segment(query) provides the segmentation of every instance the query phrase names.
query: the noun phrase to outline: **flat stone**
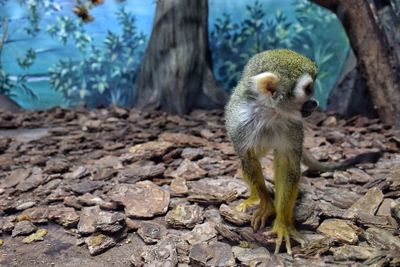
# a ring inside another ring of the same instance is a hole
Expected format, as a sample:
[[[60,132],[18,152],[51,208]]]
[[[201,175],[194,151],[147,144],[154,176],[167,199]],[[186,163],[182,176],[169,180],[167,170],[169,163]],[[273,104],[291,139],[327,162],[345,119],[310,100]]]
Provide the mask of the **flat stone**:
[[[168,133],[162,133],[159,137],[159,139],[164,141],[183,146],[197,147],[202,146],[206,146],[208,142],[207,140],[196,136],[187,134],[179,133],[170,133],[166,132]]]
[[[351,207],[360,197],[360,195],[354,192],[348,190],[344,190],[340,188],[326,188],[323,195],[322,196],[323,199],[331,203],[335,206],[339,208],[346,209]]]
[[[166,233],[166,230],[164,226],[158,223],[152,222],[141,222],[139,228],[137,232],[138,234],[143,240],[146,244],[152,244],[156,243],[164,237]]]
[[[182,157],[189,160],[195,160],[201,158],[204,154],[204,150],[200,148],[184,148],[181,154]]]
[[[64,159],[56,158],[52,159],[51,159],[46,162],[46,166],[44,170],[47,173],[63,173],[68,171],[69,170],[69,166],[68,162]]]
[[[37,227],[32,223],[29,221],[24,220],[26,221],[21,221],[16,223],[13,230],[12,231],[12,237],[14,237],[22,235],[28,235],[35,231],[36,231]]]
[[[374,215],[382,201],[384,196],[381,190],[375,187],[369,189],[367,193],[358,200],[349,208],[347,212],[352,213],[350,212],[356,213],[360,212],[367,213]]]
[[[152,141],[145,143],[136,145],[130,148],[129,151],[132,154],[133,158],[132,160],[135,161],[149,159],[156,157],[160,157],[167,153],[174,145],[174,144],[170,142],[160,141]]]
[[[116,241],[114,239],[103,234],[95,234],[91,236],[86,238],[85,241],[88,247],[90,255],[94,256],[100,254],[113,247],[116,245]]]
[[[20,168],[22,169],[17,169],[13,171],[3,179],[2,180],[1,187],[7,189],[5,188],[10,188],[15,186],[19,184],[21,182],[28,178],[31,173],[31,171],[30,169],[26,169]]]
[[[203,220],[203,208],[199,207],[199,206],[195,204],[193,205],[179,205],[177,206],[173,209],[168,212],[165,218],[166,224],[170,227],[179,229],[184,228],[193,228],[195,225]]]
[[[208,243],[205,242],[193,245],[189,255],[192,265],[197,266],[236,266],[234,257],[232,252],[232,248],[228,244],[217,241],[212,242]]]
[[[196,181],[191,181],[187,183],[189,188],[190,193],[188,198],[190,201],[202,203],[212,204],[216,204],[224,202],[228,200],[232,201],[242,195],[247,191],[247,187],[244,181],[238,179],[234,179],[230,177],[220,177],[216,179],[212,178],[206,178]]]
[[[16,210],[21,211],[25,210],[32,207],[36,205],[36,202],[32,201],[30,201],[22,203],[17,206],[16,205]]]
[[[95,161],[95,165],[99,166],[102,168],[107,168],[122,169],[124,168],[122,163],[120,159],[118,157],[110,155],[107,155]]]
[[[101,205],[105,203],[105,201],[100,197],[89,193],[85,193],[77,198],[77,200],[78,204],[82,205],[87,206]]]
[[[271,258],[271,255],[267,249],[263,247],[259,247],[254,249],[247,248],[243,248],[238,246],[235,246],[231,248],[234,255],[240,262],[243,266],[258,266],[258,265],[267,263]]]
[[[182,178],[186,180],[194,180],[199,179],[205,176],[207,173],[206,171],[199,167],[199,165],[185,158],[176,170],[168,174],[168,176],[175,178]]]
[[[191,245],[207,241],[217,236],[217,232],[215,228],[215,223],[207,222],[206,222],[202,224],[197,224],[191,232],[186,233],[182,235],[182,239],[188,241]]]
[[[139,262],[133,254],[131,258],[131,262],[133,266],[137,266],[140,264],[145,266],[164,267],[173,267],[178,266],[178,258],[176,245],[174,241],[166,239],[161,241],[157,244],[153,246],[149,246],[145,247],[143,252],[141,253]]]
[[[373,258],[378,256],[382,254],[382,253],[379,249],[363,246],[358,246],[350,245],[344,244],[346,245],[336,248],[332,248],[334,255],[334,259],[339,261],[356,260],[365,260]]]
[[[74,169],[71,173],[66,174],[65,177],[66,179],[70,179],[73,180],[82,178],[89,175],[90,173],[90,171],[84,166],[78,166],[78,167]]]
[[[358,241],[358,233],[357,235],[358,230],[357,227],[350,223],[344,220],[334,219],[327,219],[329,220],[324,220],[320,226],[318,227],[317,231],[321,233],[336,239],[343,242],[350,244],[356,244]]]
[[[227,221],[239,226],[242,226],[249,223],[251,218],[251,216],[249,214],[235,210],[235,209],[225,204],[222,204],[219,209],[221,216]]]
[[[398,200],[392,202],[390,207],[391,209],[391,213],[395,219],[396,219],[399,224],[400,222],[400,199],[396,199]]]
[[[119,184],[115,185],[113,189],[109,194],[111,199],[115,202],[123,204],[125,208],[125,214],[130,217],[143,218],[151,218],[157,215],[161,215],[166,213],[167,211],[170,199],[170,194],[166,191],[161,188],[150,181],[144,181],[134,184]]]
[[[33,207],[25,210],[21,214],[21,216],[27,217],[29,221],[33,222],[34,223],[44,223],[48,222],[48,208],[46,207]]]
[[[101,181],[96,181],[88,180],[84,180],[84,181],[70,185],[70,189],[74,192],[81,195],[86,193],[90,193],[98,189],[103,188],[101,187],[105,184]]]
[[[364,233],[365,238],[368,242],[370,244],[375,247],[388,250],[388,249],[395,248],[400,249],[400,238],[392,235],[389,231],[382,229],[374,227],[372,227],[367,229]]]
[[[138,181],[152,178],[157,177],[161,177],[166,169],[164,163],[160,163],[156,165],[148,165],[142,166],[133,164],[133,165],[125,167],[120,173],[120,177],[121,176],[119,180],[122,182],[133,183]]]
[[[26,237],[21,241],[26,244],[30,244],[30,243],[38,241],[42,241],[44,240],[44,236],[47,235],[48,231],[45,229],[38,229],[36,232]]]
[[[178,196],[186,195],[189,192],[188,187],[186,183],[186,180],[182,178],[176,178],[172,180],[171,183],[170,188],[171,186],[171,193]]]
[[[73,208],[58,205],[54,206],[49,206],[48,211],[48,219],[54,221],[59,224],[63,225],[63,226],[68,228],[76,226],[80,219],[79,215],[76,212]]]
[[[36,167],[32,169],[32,172],[30,176],[24,180],[19,183],[16,188],[16,189],[20,191],[25,192],[38,187],[40,185],[45,181],[45,178],[43,174],[41,169]]]
[[[379,208],[376,214],[376,215],[381,216],[391,216],[391,206],[394,202],[394,200],[389,198],[385,198]]]
[[[93,206],[95,207],[85,207],[81,210],[80,215],[79,223],[78,224],[77,229],[80,234],[85,235],[91,234],[95,232],[96,228],[95,229],[95,224],[98,218],[99,214],[101,210],[98,206]]]
[[[97,230],[108,233],[115,233],[121,231],[125,226],[125,217],[122,213],[116,212],[100,211],[97,217],[94,225],[95,225],[96,230]]]

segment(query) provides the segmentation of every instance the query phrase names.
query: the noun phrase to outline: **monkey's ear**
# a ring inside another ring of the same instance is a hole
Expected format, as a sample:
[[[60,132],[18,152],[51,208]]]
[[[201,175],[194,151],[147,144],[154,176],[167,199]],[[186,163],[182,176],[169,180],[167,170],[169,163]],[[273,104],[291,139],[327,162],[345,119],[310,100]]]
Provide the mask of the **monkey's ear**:
[[[264,72],[259,74],[252,77],[252,80],[254,88],[255,89],[260,92],[269,94],[272,96],[274,92],[278,89],[279,81],[279,80],[278,76],[271,72]]]

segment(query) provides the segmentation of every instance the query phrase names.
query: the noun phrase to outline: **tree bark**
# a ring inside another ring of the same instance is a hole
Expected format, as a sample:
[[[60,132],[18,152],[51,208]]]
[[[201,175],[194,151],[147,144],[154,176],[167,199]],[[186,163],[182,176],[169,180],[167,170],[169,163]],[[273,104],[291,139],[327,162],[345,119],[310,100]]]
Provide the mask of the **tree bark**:
[[[376,110],[381,120],[388,124],[393,124],[400,128],[400,92],[398,68],[399,64],[391,51],[386,38],[382,30],[372,3],[367,0],[311,0],[314,2],[334,12],[338,17],[342,23],[348,35],[353,50],[356,55],[360,72],[365,79]]]
[[[211,58],[208,43],[208,0],[158,0],[155,19],[151,36],[141,64],[135,84],[134,106],[147,109],[160,109],[175,114],[186,114],[195,108],[222,108],[227,99],[227,93],[218,86],[211,69]]]

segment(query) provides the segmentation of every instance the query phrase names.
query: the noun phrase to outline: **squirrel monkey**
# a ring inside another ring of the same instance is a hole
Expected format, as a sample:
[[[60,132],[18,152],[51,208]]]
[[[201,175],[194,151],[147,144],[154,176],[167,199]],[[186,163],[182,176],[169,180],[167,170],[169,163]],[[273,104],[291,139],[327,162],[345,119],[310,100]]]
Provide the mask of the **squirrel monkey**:
[[[238,209],[244,211],[249,206],[259,202],[259,206],[253,215],[251,223],[255,230],[263,228],[270,217],[276,215],[272,231],[277,234],[275,253],[278,253],[283,239],[285,240],[287,252],[291,254],[290,236],[303,245],[304,240],[294,227],[292,219],[296,199],[298,194],[301,174],[301,162],[308,166],[310,170],[321,171],[330,171],[338,169],[344,169],[358,163],[375,162],[381,157],[379,152],[367,153],[359,155],[342,163],[332,164],[318,162],[309,152],[303,149],[303,141],[304,135],[302,118],[310,115],[319,104],[313,97],[313,84],[317,74],[317,67],[311,60],[295,52],[288,50],[270,50],[255,55],[247,64],[241,79],[232,94],[225,110],[226,128],[230,139],[236,152],[240,159],[243,176],[250,188],[250,197],[242,203],[238,205]],[[275,202],[270,195],[266,187],[259,159],[271,151],[274,155],[274,168]]]

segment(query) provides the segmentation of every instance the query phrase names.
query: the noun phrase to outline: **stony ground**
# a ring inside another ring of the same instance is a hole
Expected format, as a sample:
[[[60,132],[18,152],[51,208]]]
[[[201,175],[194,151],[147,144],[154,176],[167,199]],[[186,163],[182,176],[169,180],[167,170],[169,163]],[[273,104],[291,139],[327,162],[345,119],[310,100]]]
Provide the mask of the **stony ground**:
[[[238,213],[232,208],[247,196],[246,187],[240,178],[238,163],[224,131],[222,113],[197,111],[184,118],[158,113],[150,113],[113,108],[93,111],[56,109],[44,112],[27,112],[19,114],[0,113],[0,266],[164,266],[304,266],[400,266],[400,260],[400,154],[400,133],[374,119],[356,118],[347,121],[322,113],[314,114],[308,126],[306,145],[318,159],[333,161],[342,160],[362,152],[380,150],[385,152],[378,164],[365,164],[348,170],[318,175],[305,173],[302,178],[301,190],[295,214],[296,226],[310,241],[303,249],[295,243],[293,258],[286,254],[283,247],[279,255],[273,256],[274,237],[266,234],[271,224],[264,231],[254,232],[249,225],[250,213]],[[273,191],[271,158],[266,158],[263,163],[267,186]]]

